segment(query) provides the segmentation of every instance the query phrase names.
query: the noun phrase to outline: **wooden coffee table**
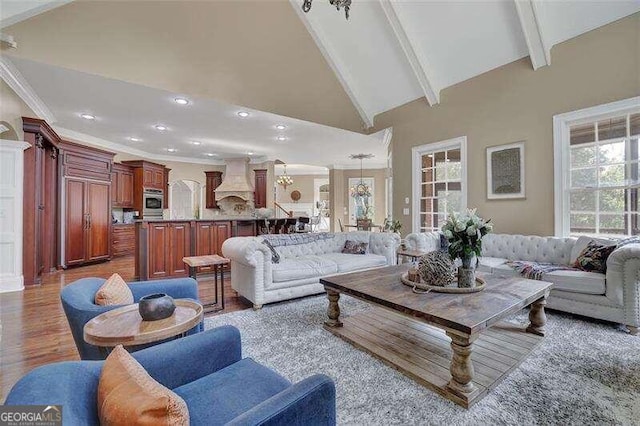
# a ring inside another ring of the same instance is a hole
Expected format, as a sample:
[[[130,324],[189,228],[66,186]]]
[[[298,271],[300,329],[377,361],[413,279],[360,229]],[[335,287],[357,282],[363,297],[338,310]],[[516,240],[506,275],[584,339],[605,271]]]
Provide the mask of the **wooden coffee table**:
[[[546,318],[544,308],[552,283],[515,277],[504,277],[482,274],[487,287],[484,291],[468,294],[456,294],[438,293],[416,294],[400,281],[400,275],[409,269],[409,264],[323,278],[319,281],[325,286],[329,301],[328,318],[324,325],[327,330],[375,356],[415,380],[466,408],[480,400],[526,358],[541,341],[545,333]],[[341,319],[338,302],[341,292],[373,304],[372,309]],[[525,327],[501,321],[506,317],[530,305],[529,324]]]
[[[84,340],[88,343],[103,348],[111,348],[118,345],[129,346],[143,345],[175,337],[182,337],[188,331],[200,323],[203,317],[203,306],[194,300],[186,299],[175,299],[176,309],[172,316],[163,320],[151,321],[143,321],[138,310],[138,304],[127,305],[98,315],[85,324],[83,331]]]

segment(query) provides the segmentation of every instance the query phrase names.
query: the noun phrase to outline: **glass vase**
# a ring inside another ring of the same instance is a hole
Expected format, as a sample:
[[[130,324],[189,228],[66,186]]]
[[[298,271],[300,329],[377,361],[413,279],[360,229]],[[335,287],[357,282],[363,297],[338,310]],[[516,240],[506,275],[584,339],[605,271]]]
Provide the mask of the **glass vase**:
[[[462,265],[458,267],[457,274],[458,288],[471,288],[475,287],[476,283],[475,276],[475,268],[471,265],[472,261],[471,257],[465,257],[461,259],[462,261]]]

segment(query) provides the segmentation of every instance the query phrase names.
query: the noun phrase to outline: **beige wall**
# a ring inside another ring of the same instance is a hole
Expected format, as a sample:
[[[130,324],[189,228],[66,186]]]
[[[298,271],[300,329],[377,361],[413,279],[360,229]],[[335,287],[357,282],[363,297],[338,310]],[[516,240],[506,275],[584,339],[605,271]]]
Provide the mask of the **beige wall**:
[[[330,186],[332,191],[331,198],[331,214],[334,219],[333,223],[334,229],[338,230],[339,226],[337,220],[339,218],[343,225],[350,223],[349,216],[349,203],[353,202],[349,193],[349,178],[360,178],[361,173],[359,169],[349,170],[338,170],[334,169],[330,171]],[[385,181],[387,174],[387,169],[364,169],[362,172],[362,178],[374,178],[374,224],[382,224],[385,218]]]
[[[294,203],[290,196],[292,191],[296,190],[301,193],[301,197],[299,203],[314,203],[314,183],[315,179],[328,179],[329,175],[291,175],[294,183],[286,188],[286,191],[283,186],[277,185],[276,192],[276,201],[279,203]]]
[[[640,95],[640,13],[554,46],[550,65],[533,71],[528,57],[484,74],[445,90],[441,94],[441,104],[430,108],[423,98],[376,116],[376,131],[393,125],[394,217],[403,220],[403,234],[411,231],[411,217],[401,215],[405,197],[411,197],[411,147],[467,135],[468,159],[468,206],[478,208],[480,214],[493,220],[496,232],[550,235],[554,233],[553,180],[553,145],[552,122],[553,115]],[[526,200],[486,200],[486,147],[525,140]]]
[[[0,79],[0,121],[5,122],[11,126],[15,132],[18,140],[24,140],[24,133],[22,129],[22,116],[39,118],[36,115],[4,81]],[[12,132],[5,132],[7,133],[2,135],[2,138],[14,139],[16,135],[12,135]]]

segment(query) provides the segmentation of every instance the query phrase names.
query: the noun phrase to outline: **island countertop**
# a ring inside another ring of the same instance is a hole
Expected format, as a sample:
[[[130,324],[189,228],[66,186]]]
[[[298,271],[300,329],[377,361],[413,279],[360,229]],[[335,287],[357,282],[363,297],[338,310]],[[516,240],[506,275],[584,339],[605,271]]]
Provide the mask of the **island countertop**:
[[[143,219],[135,221],[135,277],[139,280],[147,280],[183,277],[188,276],[188,269],[181,259],[185,257],[207,255],[222,255],[222,245],[227,238],[254,236],[258,235],[259,223],[265,220],[249,216],[222,216],[210,219]],[[200,268],[198,272],[209,272],[208,268]]]

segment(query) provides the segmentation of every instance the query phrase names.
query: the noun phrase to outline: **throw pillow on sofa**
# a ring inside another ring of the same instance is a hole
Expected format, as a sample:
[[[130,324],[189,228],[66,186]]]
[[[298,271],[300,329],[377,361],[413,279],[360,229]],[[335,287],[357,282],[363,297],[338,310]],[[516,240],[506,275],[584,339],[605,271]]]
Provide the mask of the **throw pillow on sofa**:
[[[577,261],[579,255],[585,250],[589,243],[593,241],[603,246],[615,246],[618,242],[615,240],[603,238],[595,238],[587,236],[580,236],[576,241],[573,247],[572,247],[569,264],[571,265],[575,265]]]
[[[349,254],[358,254],[363,255],[367,253],[368,243],[362,242],[358,242],[350,240],[346,240],[342,253]]]
[[[575,262],[574,266],[585,271],[592,272],[606,273],[606,262],[610,254],[616,249],[616,245],[602,245],[595,241],[590,241],[587,246],[580,254]]]
[[[189,413],[185,401],[171,390],[162,385],[152,378],[138,361],[131,356],[120,344],[109,355],[104,363],[99,381],[97,397],[98,407],[98,413],[101,425],[156,425],[189,426]]]
[[[134,303],[133,295],[129,287],[119,274],[113,273],[98,290],[95,295],[95,304],[103,306],[118,305],[126,305]]]

